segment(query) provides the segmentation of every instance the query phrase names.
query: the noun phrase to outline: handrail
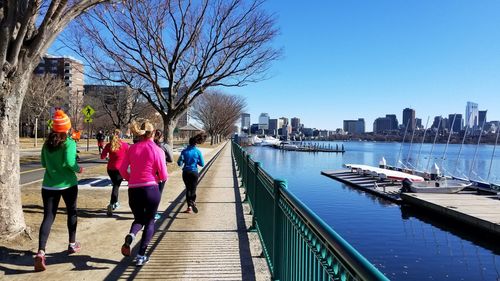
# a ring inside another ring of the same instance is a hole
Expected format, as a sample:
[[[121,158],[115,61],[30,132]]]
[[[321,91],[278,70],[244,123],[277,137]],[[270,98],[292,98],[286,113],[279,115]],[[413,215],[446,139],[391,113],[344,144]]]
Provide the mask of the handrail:
[[[288,190],[286,181],[272,178],[262,167],[260,162],[256,161],[237,144],[232,141],[233,155],[242,179],[242,185],[245,189],[246,197],[251,209],[252,219],[252,229],[257,231],[263,248],[263,252],[274,280],[389,280],[382,273],[293,194]]]

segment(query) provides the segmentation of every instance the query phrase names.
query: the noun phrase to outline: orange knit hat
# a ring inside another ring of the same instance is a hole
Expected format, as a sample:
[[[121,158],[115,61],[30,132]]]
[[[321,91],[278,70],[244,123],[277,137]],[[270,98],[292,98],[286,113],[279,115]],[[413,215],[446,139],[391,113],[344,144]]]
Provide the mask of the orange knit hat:
[[[55,132],[67,132],[71,127],[71,122],[69,118],[64,112],[63,110],[56,110],[53,117],[52,131]]]

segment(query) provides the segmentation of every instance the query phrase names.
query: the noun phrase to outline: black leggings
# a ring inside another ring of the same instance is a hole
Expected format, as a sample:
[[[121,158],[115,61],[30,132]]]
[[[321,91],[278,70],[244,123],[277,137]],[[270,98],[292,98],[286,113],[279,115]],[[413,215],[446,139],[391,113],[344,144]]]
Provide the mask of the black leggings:
[[[186,200],[188,204],[188,206],[192,206],[195,204],[196,198],[196,190],[198,182],[199,175],[198,172],[194,171],[183,171],[182,177],[186,187]]]
[[[62,190],[54,190],[42,189],[42,195],[44,210],[44,215],[39,234],[39,250],[45,251],[46,244],[49,236],[51,227],[55,219],[60,199],[62,197],[66,205],[67,215],[67,225],[69,236],[69,242],[71,243],[75,242],[77,223],[77,199],[78,189],[76,185]]]
[[[123,180],[118,170],[107,170],[107,172],[112,182],[112,191],[111,195],[110,204],[114,204],[114,203],[118,202],[119,192],[119,188]]]

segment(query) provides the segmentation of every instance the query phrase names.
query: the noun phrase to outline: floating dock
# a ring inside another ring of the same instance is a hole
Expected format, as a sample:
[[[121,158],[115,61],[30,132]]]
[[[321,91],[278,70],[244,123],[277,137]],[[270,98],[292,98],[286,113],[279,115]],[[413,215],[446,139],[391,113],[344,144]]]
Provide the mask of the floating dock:
[[[351,170],[346,170],[322,171],[321,174],[346,184],[355,188],[375,195],[399,204],[409,204],[428,211],[432,213],[454,219],[462,223],[500,235],[500,198],[495,194],[480,194],[475,190],[465,190],[458,193],[450,194],[414,193],[400,193],[401,183],[397,182],[380,181],[376,178],[351,172]]]
[[[323,152],[344,153],[345,151],[343,143],[339,148],[338,143],[335,147],[331,145],[319,144],[313,144],[291,143],[279,143],[281,144],[277,144],[273,145],[274,148],[282,150],[291,151],[314,152]]]
[[[349,185],[353,187],[367,192],[391,201],[400,204],[403,202],[400,196],[401,182],[381,181],[375,178],[369,176],[361,175],[354,173],[350,170],[344,169],[346,170],[325,171],[321,171],[322,175],[329,177],[333,179]]]
[[[429,211],[452,218],[472,226],[487,230],[500,236],[500,201],[496,195],[480,195],[476,193],[464,192],[463,193],[447,194],[413,193],[402,193],[401,196],[404,202]]]

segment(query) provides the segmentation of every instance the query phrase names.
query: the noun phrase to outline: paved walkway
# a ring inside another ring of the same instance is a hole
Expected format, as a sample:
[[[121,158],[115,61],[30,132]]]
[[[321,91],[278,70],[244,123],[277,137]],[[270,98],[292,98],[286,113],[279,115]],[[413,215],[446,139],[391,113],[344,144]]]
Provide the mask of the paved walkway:
[[[184,193],[171,203],[165,213],[170,214],[160,224],[159,228],[150,246],[151,260],[147,265],[139,269],[132,264],[120,272],[111,273],[108,279],[135,280],[146,279],[155,280],[271,280],[264,258],[260,257],[261,252],[260,243],[256,234],[247,232],[250,220],[250,216],[245,217],[244,207],[242,203],[242,197],[236,172],[232,160],[230,142],[222,150],[220,154],[202,178],[197,191],[197,205],[199,209],[199,214],[191,214],[183,213],[186,207],[184,200]]]

